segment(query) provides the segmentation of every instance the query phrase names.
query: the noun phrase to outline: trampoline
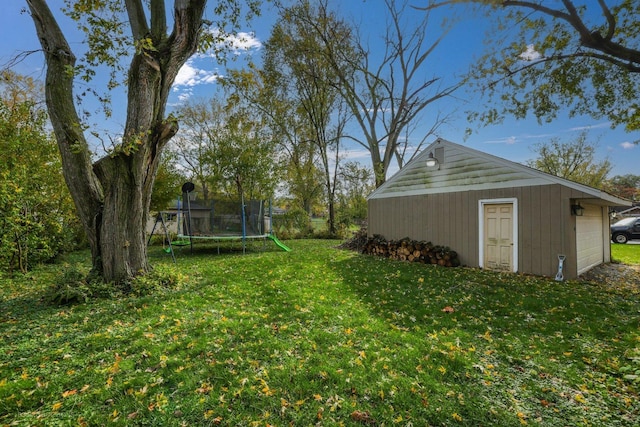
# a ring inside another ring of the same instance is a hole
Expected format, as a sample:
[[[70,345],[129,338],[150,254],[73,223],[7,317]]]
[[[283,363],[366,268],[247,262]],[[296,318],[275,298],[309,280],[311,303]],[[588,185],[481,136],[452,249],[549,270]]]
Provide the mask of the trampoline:
[[[228,200],[217,200],[199,201],[191,198],[195,185],[188,181],[182,187],[182,197],[178,204],[178,227],[177,240],[181,242],[188,242],[192,253],[193,251],[193,243],[197,241],[210,241],[220,243],[226,241],[239,241],[242,245],[242,252],[246,252],[247,241],[257,239],[270,240],[274,242],[276,246],[285,251],[291,251],[288,247],[278,240],[273,232],[271,220],[271,205],[262,200],[256,200],[246,201],[242,198],[236,201]],[[217,251],[220,252],[220,244]]]

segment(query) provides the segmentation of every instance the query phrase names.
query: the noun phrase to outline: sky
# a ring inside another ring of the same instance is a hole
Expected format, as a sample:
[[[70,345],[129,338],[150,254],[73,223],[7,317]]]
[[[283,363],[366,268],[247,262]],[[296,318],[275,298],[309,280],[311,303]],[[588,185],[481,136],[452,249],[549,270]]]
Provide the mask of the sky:
[[[565,143],[575,140],[580,132],[587,132],[589,141],[597,143],[596,161],[607,159],[614,165],[609,176],[629,174],[640,175],[640,146],[632,143],[640,138],[640,133],[627,133],[622,129],[612,129],[607,121],[583,117],[570,118],[564,113],[551,123],[539,124],[535,118],[517,120],[507,117],[503,123],[489,126],[468,122],[465,112],[481,102],[473,92],[459,91],[452,96],[432,104],[423,112],[412,137],[419,140],[437,115],[450,117],[447,123],[439,128],[437,136],[516,162],[523,163],[535,157],[534,146],[556,137]],[[485,33],[489,28],[486,18],[461,12],[461,22],[454,26],[429,58],[423,72],[426,78],[454,79],[466,72],[484,52]],[[4,68],[16,55],[26,51],[36,51],[40,48],[30,16],[22,10],[27,7],[25,0],[3,0],[0,16],[0,68]],[[174,108],[192,99],[205,99],[217,93],[219,86],[217,82],[226,70],[210,55],[200,55],[189,60],[178,76],[169,99],[169,108]],[[383,0],[330,0],[340,15],[359,26],[374,55],[383,49],[382,32],[386,26],[385,9]],[[241,28],[241,40],[236,40],[237,52],[241,58],[250,54],[255,61],[260,57],[263,44],[268,38],[277,16],[274,10],[267,6],[262,15],[245,28]],[[118,105],[125,105],[124,93],[115,93],[113,100],[114,116],[108,121],[98,121],[94,129],[115,132],[124,127],[124,108],[119,109]],[[34,53],[12,67],[16,72],[44,80],[44,61],[41,53]],[[73,32],[73,24],[66,20],[61,22],[73,49],[82,50],[81,37]],[[349,158],[370,167],[369,155],[359,146],[350,146],[348,154]],[[435,37],[441,34],[441,16],[429,20],[429,34]],[[421,18],[423,12],[412,10],[408,15],[407,25],[411,25],[411,19]],[[63,0],[50,0],[50,6],[55,9],[63,4]],[[424,4],[424,0],[409,0],[409,4]],[[230,65],[238,69],[242,64],[241,60]],[[467,137],[464,132],[469,128],[475,130]],[[398,168],[392,168],[389,177]],[[433,135],[427,142],[435,140]]]

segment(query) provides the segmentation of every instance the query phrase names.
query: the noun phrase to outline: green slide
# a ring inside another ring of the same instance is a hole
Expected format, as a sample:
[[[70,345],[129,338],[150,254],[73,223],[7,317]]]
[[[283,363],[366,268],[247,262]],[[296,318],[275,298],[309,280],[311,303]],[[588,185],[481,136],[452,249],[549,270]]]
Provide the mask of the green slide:
[[[279,247],[285,251],[289,252],[291,249],[278,240],[276,236],[272,234],[268,235],[268,237]]]

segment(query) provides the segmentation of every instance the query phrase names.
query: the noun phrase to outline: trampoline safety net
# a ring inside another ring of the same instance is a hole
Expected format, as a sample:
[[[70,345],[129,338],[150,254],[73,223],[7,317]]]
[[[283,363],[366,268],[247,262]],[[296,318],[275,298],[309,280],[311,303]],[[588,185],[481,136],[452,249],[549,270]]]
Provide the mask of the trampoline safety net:
[[[182,225],[183,234],[187,236],[244,236],[248,237],[265,235],[268,231],[266,221],[263,201],[253,200],[245,203],[244,216],[244,231],[243,227],[243,215],[241,202],[213,200],[206,202],[184,200],[183,208],[185,215]]]

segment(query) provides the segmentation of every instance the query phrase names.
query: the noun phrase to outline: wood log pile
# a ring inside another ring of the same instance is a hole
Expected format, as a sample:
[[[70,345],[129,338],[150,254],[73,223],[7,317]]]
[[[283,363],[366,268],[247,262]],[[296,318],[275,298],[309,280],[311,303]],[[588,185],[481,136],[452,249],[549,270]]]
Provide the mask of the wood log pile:
[[[434,245],[430,242],[412,240],[408,238],[395,241],[387,241],[383,236],[375,235],[366,241],[362,247],[361,252],[367,254],[387,257],[396,260],[414,262],[418,262],[426,264],[435,264],[448,267],[458,267],[460,263],[457,252],[453,251],[449,247]]]
[[[343,249],[361,252],[363,247],[368,241],[367,231],[367,227],[363,225],[358,231],[354,233],[350,239],[348,239],[338,246],[338,248]]]

